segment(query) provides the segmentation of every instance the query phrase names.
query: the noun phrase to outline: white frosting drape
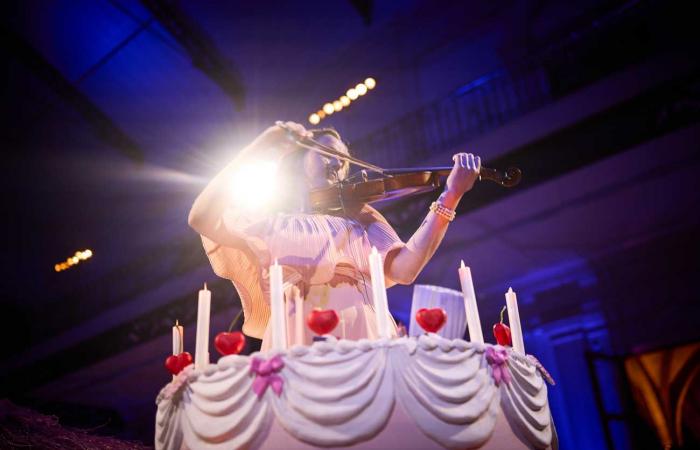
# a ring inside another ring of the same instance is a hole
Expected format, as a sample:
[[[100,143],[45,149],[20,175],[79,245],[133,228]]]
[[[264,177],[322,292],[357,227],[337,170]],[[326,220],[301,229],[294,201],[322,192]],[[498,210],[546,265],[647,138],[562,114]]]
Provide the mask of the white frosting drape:
[[[280,397],[269,388],[260,397],[251,389],[255,375],[250,373],[250,357],[234,355],[224,357],[203,372],[191,370],[181,374],[161,391],[157,400],[156,449],[202,448],[213,449],[254,448],[265,439],[273,420],[281,425],[290,438],[321,447],[354,445],[370,439],[384,430],[397,402],[423,433],[439,445],[448,448],[477,448],[490,439],[501,409],[513,431],[525,444],[534,448],[549,448],[553,443],[553,426],[547,400],[547,387],[534,365],[523,356],[510,351],[507,365],[512,377],[510,383],[495,384],[484,353],[487,346],[447,339],[432,334],[414,338],[384,340],[336,341],[318,342],[309,347],[298,346],[280,354],[285,366],[276,374],[284,380]],[[253,355],[264,359],[275,355],[270,353]]]

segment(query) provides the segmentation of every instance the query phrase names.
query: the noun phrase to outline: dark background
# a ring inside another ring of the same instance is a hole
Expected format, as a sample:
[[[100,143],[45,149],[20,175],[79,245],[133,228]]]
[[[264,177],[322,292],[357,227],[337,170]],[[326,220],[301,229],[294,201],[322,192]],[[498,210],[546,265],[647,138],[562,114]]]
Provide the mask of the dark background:
[[[449,163],[452,152],[474,151],[491,167],[519,166],[524,172],[523,183],[513,191],[481,182],[464,199],[444,242],[417,282],[457,288],[459,259],[471,266],[485,332],[496,322],[509,285],[518,292],[527,352],[537,355],[559,383],[548,392],[563,449],[660,447],[652,430],[641,421],[620,364],[626,356],[697,341],[700,337],[698,296],[700,85],[697,18],[686,3],[661,1],[407,1],[373,0],[238,2],[141,0],[12,1],[2,6],[2,199],[2,323],[0,327],[0,396],[60,418],[61,423],[152,444],[156,393],[170,378],[161,365],[170,350],[171,327],[176,318],[185,325],[186,349],[193,352],[197,291],[206,280],[213,292],[212,336],[225,328],[240,307],[233,286],[212,273],[197,236],[187,225],[187,211],[204,184],[248,141],[279,118],[309,125],[307,116],[371,75],[378,87],[320,124],[336,126],[357,156],[386,167]],[[384,205],[385,216],[407,240],[436,194]],[[698,380],[690,381],[682,421],[686,447],[698,442]],[[392,313],[407,323],[412,288],[398,287],[389,290]],[[92,258],[58,274],[53,265],[88,247],[95,253]]]

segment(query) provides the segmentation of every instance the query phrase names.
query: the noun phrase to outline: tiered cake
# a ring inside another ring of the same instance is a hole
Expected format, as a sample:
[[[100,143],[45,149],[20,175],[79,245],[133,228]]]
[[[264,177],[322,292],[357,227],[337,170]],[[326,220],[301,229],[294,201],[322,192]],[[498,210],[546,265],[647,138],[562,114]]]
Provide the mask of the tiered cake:
[[[385,449],[472,448],[508,449],[520,448],[557,449],[557,441],[547,399],[547,386],[532,359],[509,348],[446,339],[432,333],[418,337],[352,341],[329,339],[309,346],[295,346],[285,351],[272,351],[248,356],[228,355],[201,371],[189,366],[161,391],[157,398],[156,449],[223,449],[256,448],[299,449],[345,447]]]

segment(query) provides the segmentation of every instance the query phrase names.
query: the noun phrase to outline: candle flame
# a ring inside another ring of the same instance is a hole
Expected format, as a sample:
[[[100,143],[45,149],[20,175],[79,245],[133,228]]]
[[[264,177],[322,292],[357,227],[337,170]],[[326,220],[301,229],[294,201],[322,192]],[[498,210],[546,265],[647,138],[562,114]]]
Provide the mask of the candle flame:
[[[461,268],[465,268],[465,264],[463,258],[461,261]]]
[[[178,327],[179,326],[179,322],[176,318],[176,322],[175,326]]]
[[[374,256],[374,254],[378,254],[378,250],[377,250],[376,246],[373,246],[371,250],[371,252]]]
[[[514,291],[513,292],[512,287],[509,287],[508,293],[513,293]]]
[[[204,283],[204,289],[202,290],[207,290],[207,285],[205,281]]]

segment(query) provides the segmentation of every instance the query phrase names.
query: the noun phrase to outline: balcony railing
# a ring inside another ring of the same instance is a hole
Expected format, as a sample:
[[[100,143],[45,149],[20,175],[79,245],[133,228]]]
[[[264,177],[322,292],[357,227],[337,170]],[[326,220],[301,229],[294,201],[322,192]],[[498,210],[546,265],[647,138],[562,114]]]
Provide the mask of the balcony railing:
[[[551,101],[550,89],[546,71],[542,68],[538,68],[515,77],[502,70],[491,73],[464,86],[448,96],[409,114],[395,122],[353,143],[353,151],[362,159],[366,158],[381,166],[388,167],[396,167],[424,160],[437,151],[444,151],[470,139],[502,125],[515,117],[520,116]]]
[[[502,68],[476,79],[453,91],[445,97],[407,114],[398,120],[351,143],[352,150],[359,157],[385,167],[400,167],[424,161],[431,156],[449,150],[479,135],[494,129],[517,117],[521,116],[581,87],[649,56],[655,52],[663,51],[652,38],[655,32],[654,19],[673,20],[676,14],[673,7],[659,1],[633,1],[624,4],[591,21],[585,26],[569,33],[563,38],[520,61],[508,65],[509,69]],[[668,46],[675,44],[666,40],[662,45]]]

